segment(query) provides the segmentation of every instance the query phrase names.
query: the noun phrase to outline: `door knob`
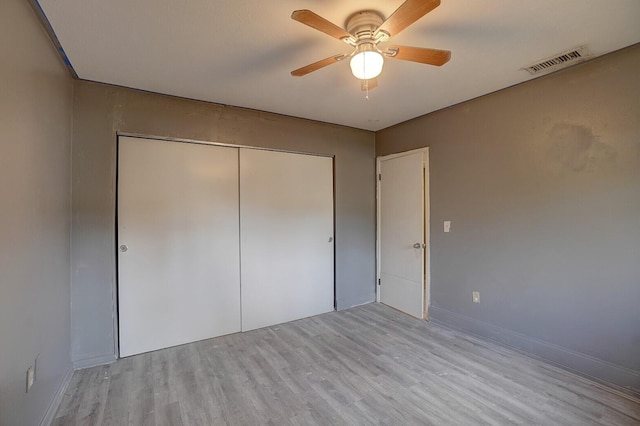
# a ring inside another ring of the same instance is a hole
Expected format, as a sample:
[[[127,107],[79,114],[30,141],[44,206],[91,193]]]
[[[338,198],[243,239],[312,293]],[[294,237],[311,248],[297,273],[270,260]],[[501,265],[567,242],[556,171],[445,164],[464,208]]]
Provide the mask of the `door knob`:
[[[427,246],[423,243],[415,243],[413,246],[413,248],[417,249],[424,248]]]

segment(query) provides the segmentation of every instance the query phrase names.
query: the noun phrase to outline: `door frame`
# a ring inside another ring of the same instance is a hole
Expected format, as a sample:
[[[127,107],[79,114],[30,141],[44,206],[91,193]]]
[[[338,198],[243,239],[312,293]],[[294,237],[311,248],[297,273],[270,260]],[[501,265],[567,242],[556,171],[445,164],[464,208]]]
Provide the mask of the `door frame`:
[[[430,148],[426,147],[383,156],[376,157],[376,265],[376,281],[375,285],[376,293],[376,301],[380,304],[381,252],[380,238],[381,232],[381,181],[380,177],[382,161],[388,160],[418,153],[423,153],[424,205],[424,225],[423,223],[424,234],[423,238],[426,245],[424,252],[423,275],[424,275],[423,298],[423,311],[422,315],[424,320],[428,320],[428,310],[430,302],[431,276],[430,251],[431,247],[430,240],[430,212],[429,149]]]

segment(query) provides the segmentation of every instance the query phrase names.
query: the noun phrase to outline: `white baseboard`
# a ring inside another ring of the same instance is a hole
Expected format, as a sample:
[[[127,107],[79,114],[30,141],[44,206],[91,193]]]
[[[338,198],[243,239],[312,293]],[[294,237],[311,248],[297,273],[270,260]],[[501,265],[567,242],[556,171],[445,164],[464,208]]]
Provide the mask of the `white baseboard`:
[[[640,372],[581,353],[574,351],[509,330],[437,307],[429,306],[429,319],[434,322],[478,337],[490,340],[530,355],[591,380],[598,382],[636,398],[640,397]]]
[[[375,294],[373,294],[359,300],[350,300],[347,302],[339,300],[337,302],[337,311],[340,311],[367,304],[372,303],[376,301]]]
[[[73,361],[73,366],[74,370],[78,370],[112,363],[117,360],[117,356],[114,354],[110,354],[106,355],[102,355],[97,357],[81,359]]]
[[[50,403],[47,409],[43,418],[40,423],[40,426],[49,426],[53,422],[55,415],[62,400],[65,394],[67,388],[72,378],[74,372],[73,368],[69,368],[65,374],[62,381]]]

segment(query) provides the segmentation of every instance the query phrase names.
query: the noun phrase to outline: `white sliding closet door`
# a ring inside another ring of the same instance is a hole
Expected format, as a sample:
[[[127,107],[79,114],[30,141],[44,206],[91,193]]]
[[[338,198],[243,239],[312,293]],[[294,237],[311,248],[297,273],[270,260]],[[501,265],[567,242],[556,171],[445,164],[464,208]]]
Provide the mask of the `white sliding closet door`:
[[[240,331],[238,153],[238,149],[205,145],[121,137],[119,141],[118,209],[119,315],[120,356],[126,356]]]
[[[334,310],[333,190],[333,167],[331,158],[260,150],[241,149],[240,154],[240,169],[242,313],[242,330],[249,330],[328,312]]]

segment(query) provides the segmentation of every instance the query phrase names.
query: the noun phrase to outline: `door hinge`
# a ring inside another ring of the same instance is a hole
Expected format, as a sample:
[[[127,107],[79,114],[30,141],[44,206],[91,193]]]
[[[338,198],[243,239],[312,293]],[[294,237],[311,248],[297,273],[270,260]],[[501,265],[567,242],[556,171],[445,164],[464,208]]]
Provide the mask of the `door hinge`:
[[[381,174],[378,174],[378,180],[381,181]]]
[[[381,286],[381,280],[379,277],[378,282],[378,286]]]

